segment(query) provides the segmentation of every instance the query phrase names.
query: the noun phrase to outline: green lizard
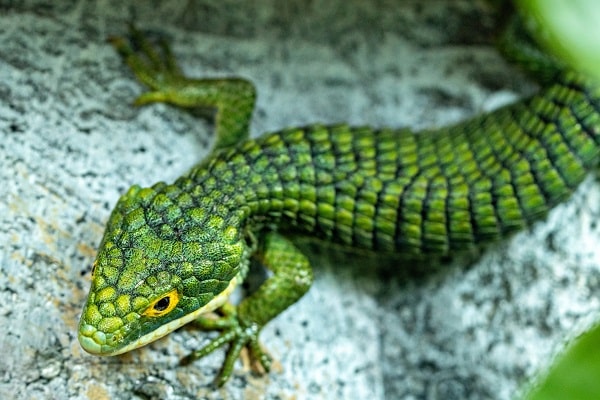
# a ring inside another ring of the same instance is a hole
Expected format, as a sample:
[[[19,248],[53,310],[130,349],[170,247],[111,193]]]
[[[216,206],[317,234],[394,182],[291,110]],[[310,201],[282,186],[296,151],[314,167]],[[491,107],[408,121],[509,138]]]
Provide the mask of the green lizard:
[[[133,30],[131,43],[118,37],[112,41],[140,81],[153,89],[137,98],[138,105],[161,101],[184,107],[215,108],[216,142],[213,154],[172,184],[158,183],[146,189],[135,185],[121,197],[110,217],[92,271],[92,285],[79,325],[79,340],[84,350],[97,355],[117,355],[147,344],[194,320],[205,328],[222,330],[221,335],[183,361],[198,359],[224,345],[230,345],[217,383],[223,384],[231,374],[234,363],[245,346],[267,371],[271,361],[257,343],[261,328],[309,290],[313,277],[308,260],[289,239],[289,234],[307,234],[352,248],[413,256],[439,256],[471,249],[502,238],[545,216],[551,207],[568,197],[600,159],[600,89],[590,79],[570,70],[557,68],[548,57],[529,58],[546,73],[549,86],[531,98],[448,128],[420,132],[362,127],[312,125],[269,133],[257,139],[248,139],[248,127],[255,101],[254,85],[243,79],[190,79],[181,73],[165,43],[157,50]],[[227,297],[244,278],[252,256],[275,273],[236,307],[227,304]],[[222,319],[211,319],[200,315],[221,308]]]

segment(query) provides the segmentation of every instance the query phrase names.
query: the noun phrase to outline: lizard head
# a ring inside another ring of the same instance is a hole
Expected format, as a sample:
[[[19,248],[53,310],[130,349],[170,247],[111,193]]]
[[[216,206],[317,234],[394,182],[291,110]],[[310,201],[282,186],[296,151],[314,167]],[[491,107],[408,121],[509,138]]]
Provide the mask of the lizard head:
[[[92,269],[91,287],[79,324],[79,342],[87,352],[98,355],[116,355],[150,343],[196,318],[202,313],[214,310],[223,304],[244,273],[247,266],[247,247],[241,237],[239,228],[228,220],[223,210],[197,201],[179,185],[159,183],[150,188],[133,187],[120,199],[111,215]]]

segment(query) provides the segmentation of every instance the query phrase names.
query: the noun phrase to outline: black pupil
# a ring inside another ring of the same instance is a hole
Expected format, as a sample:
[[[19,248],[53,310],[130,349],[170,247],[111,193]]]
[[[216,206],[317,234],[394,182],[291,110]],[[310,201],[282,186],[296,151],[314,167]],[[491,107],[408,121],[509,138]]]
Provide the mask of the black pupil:
[[[169,297],[165,297],[161,299],[154,305],[154,309],[158,311],[162,311],[166,309],[169,305],[170,301]]]

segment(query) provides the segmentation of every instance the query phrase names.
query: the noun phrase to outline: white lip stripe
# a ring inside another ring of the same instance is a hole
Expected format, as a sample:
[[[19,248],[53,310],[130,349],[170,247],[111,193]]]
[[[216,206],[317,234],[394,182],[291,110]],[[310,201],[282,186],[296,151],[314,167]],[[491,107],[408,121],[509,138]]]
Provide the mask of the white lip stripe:
[[[212,300],[204,306],[193,312],[163,325],[123,347],[118,349],[113,352],[104,353],[104,355],[111,356],[122,354],[148,344],[163,337],[173,331],[197,318],[201,315],[215,310],[225,304],[233,291],[241,281],[239,274],[233,279],[225,290],[219,294]]]

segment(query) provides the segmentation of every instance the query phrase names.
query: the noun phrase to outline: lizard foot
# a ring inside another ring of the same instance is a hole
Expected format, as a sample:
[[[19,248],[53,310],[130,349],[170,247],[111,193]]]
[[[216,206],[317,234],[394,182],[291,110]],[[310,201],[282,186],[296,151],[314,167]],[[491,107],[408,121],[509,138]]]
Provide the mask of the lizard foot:
[[[234,306],[230,304],[227,304],[220,309],[223,316],[219,318],[201,317],[194,321],[196,325],[205,330],[220,330],[222,333],[201,349],[197,350],[185,357],[179,362],[184,366],[211,353],[219,348],[229,344],[229,348],[227,352],[225,360],[216,381],[217,386],[223,386],[232,374],[234,363],[239,358],[241,353],[244,348],[248,348],[252,360],[257,362],[258,366],[267,373],[270,369],[272,359],[261,347],[258,340],[261,327],[255,323],[246,323],[240,319]]]
[[[151,91],[142,94],[135,100],[134,104],[139,106],[153,102],[169,102],[176,92],[189,81],[178,65],[167,41],[163,38],[158,38],[154,44],[140,31],[130,24],[128,38],[116,36],[109,37],[108,41],[117,51],[125,62],[140,81],[149,87]]]

